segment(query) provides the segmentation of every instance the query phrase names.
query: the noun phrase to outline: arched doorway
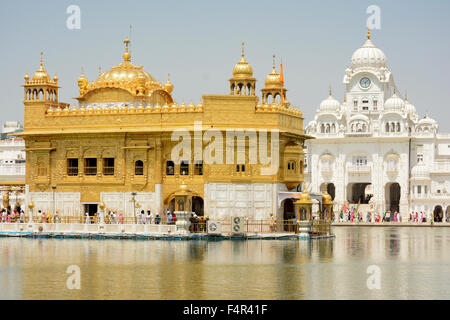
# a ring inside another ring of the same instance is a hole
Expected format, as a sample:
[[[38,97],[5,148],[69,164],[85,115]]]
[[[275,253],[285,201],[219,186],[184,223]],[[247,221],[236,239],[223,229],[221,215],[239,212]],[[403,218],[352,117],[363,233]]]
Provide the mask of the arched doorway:
[[[368,204],[370,199],[373,195],[368,193],[367,190],[371,183],[349,183],[347,186],[347,199],[349,203],[358,204],[356,203],[364,204]]]
[[[169,203],[168,210],[173,214],[175,210],[175,198],[173,198]]]
[[[286,231],[292,231],[293,228],[294,227],[290,225],[291,221],[295,220],[294,202],[293,199],[285,199],[283,205],[283,230]]]
[[[385,187],[385,191],[386,209],[392,212],[399,211],[399,207],[401,187],[400,187],[399,183],[387,183]]]
[[[192,211],[196,213],[199,216],[203,216],[204,214],[204,202],[202,198],[197,196],[193,196],[195,197],[192,197]]]
[[[443,210],[442,206],[438,205],[436,206],[435,207],[433,213],[433,218],[434,222],[442,222],[443,220]]]

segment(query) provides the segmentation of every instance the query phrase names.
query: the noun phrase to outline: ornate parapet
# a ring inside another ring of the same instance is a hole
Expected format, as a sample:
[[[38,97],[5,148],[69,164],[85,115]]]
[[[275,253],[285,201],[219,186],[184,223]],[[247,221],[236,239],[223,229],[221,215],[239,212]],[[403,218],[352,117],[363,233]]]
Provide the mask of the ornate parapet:
[[[171,104],[173,105],[150,105],[150,104],[144,107],[141,103],[137,107],[133,104],[123,106],[113,105],[112,107],[108,106],[100,106],[92,105],[76,107],[76,106],[71,107],[68,105],[64,104],[62,109],[60,105],[49,105],[46,111],[46,116],[49,117],[72,116],[95,116],[104,115],[127,114],[160,113],[200,113],[204,111],[202,103],[195,105],[192,103],[186,106],[183,102],[181,105]]]
[[[273,113],[282,113],[291,115],[295,115],[301,117],[302,117],[302,112],[298,109],[291,106],[284,106],[280,104],[273,104],[267,105],[269,104],[266,104],[262,105],[257,105],[256,108],[256,112]]]

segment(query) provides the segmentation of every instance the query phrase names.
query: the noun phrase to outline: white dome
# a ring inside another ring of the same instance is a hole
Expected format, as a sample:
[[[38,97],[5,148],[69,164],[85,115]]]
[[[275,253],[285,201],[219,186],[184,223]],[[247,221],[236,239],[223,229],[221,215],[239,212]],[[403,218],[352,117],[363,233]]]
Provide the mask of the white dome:
[[[432,125],[436,124],[436,121],[433,119],[429,117],[427,116],[429,115],[425,115],[424,118],[420,119],[419,121],[419,125],[425,124],[423,125]]]
[[[424,161],[420,161],[412,168],[411,173],[411,177],[414,178],[419,178],[426,179],[430,178],[430,171],[426,165],[422,162]]]
[[[335,112],[339,111],[340,105],[339,101],[337,101],[330,93],[330,96],[326,99],[321,102],[319,109],[322,112]]]
[[[411,115],[417,114],[416,113],[416,109],[414,105],[410,103],[408,102],[410,101],[405,100],[405,112]]]
[[[386,67],[386,57],[382,50],[376,47],[370,39],[367,39],[363,46],[356,50],[353,54],[351,60],[353,69],[365,67],[377,68]]]
[[[401,112],[404,110],[405,106],[405,102],[399,97],[394,92],[393,96],[386,100],[386,101],[384,104],[384,110],[387,111],[394,111]]]

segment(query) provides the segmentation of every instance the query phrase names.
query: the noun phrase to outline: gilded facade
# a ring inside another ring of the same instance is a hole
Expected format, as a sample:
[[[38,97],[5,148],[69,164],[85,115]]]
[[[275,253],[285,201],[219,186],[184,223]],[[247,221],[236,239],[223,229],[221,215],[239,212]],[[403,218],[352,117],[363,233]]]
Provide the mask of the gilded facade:
[[[26,74],[24,86],[24,131],[21,135],[26,142],[26,182],[28,190],[28,201],[32,200],[38,210],[58,210],[65,215],[79,216],[86,211],[95,212],[97,204],[103,200],[107,208],[122,211],[129,216],[133,215],[132,191],[137,193],[135,198],[143,209],[161,213],[173,208],[172,200],[183,184],[193,198],[189,209],[213,218],[223,218],[233,215],[243,215],[256,218],[264,218],[277,211],[277,192],[295,189],[303,180],[303,148],[304,139],[302,113],[286,100],[286,91],[274,64],[262,90],[262,104],[256,94],[256,80],[242,50],[241,60],[235,65],[229,84],[230,92],[225,95],[203,95],[201,104],[177,104],[171,96],[175,86],[168,80],[163,85],[141,67],[133,65],[126,38],[122,63],[101,74],[95,81],[90,81],[83,73],[78,80],[79,93],[77,106],[58,101],[58,76],[51,78],[44,67],[42,56],[40,66],[31,79]],[[192,138],[190,154],[183,152],[181,163],[173,158],[173,151],[183,140],[173,138],[174,133],[184,131]],[[231,148],[226,137],[229,130],[244,130],[244,148],[242,153],[233,137]],[[264,150],[271,163],[260,161]],[[276,170],[262,172],[273,164],[276,158]],[[217,152],[219,145],[224,152],[223,156]]]

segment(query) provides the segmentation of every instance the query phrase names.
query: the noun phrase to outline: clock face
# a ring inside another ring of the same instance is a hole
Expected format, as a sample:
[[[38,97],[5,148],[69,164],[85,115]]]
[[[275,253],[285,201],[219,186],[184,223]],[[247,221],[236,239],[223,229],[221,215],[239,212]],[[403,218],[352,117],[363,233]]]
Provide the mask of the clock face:
[[[360,86],[365,89],[366,89],[370,86],[371,82],[369,78],[365,77],[361,79],[360,82]]]

